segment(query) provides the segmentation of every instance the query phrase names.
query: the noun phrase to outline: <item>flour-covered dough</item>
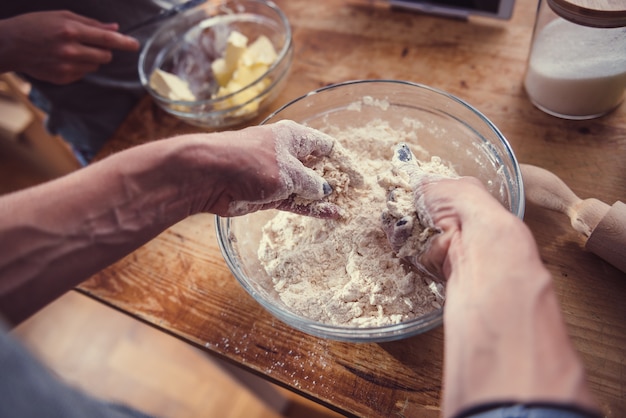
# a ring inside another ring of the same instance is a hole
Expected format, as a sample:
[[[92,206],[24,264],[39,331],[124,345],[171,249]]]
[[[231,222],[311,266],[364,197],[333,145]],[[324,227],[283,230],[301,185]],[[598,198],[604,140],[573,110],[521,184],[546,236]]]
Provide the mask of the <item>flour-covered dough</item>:
[[[397,210],[398,214],[410,210],[411,194],[405,178],[395,172],[391,162],[394,148],[399,142],[420,143],[413,128],[418,121],[409,121],[404,129],[393,129],[383,120],[373,120],[364,126],[338,129],[331,126],[322,130],[335,138],[337,142],[330,156],[311,160],[306,163],[322,175],[334,189],[328,199],[342,208],[342,217],[336,220],[326,220],[302,216],[287,212],[280,212],[265,225],[258,255],[283,303],[298,315],[327,324],[341,326],[366,327],[400,323],[442,307],[445,295],[444,284],[410,267],[394,253],[381,227],[381,214],[385,209]],[[415,145],[410,146],[425,171],[454,176],[455,172],[441,160]],[[388,205],[388,196],[392,189],[404,197]],[[433,231],[424,231],[423,241]]]

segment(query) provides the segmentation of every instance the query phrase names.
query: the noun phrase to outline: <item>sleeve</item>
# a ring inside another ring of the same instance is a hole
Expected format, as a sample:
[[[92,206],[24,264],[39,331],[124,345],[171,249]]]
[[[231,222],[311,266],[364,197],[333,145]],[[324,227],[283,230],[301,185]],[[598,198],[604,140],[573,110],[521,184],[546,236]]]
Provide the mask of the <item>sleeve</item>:
[[[490,403],[469,408],[456,415],[454,418],[559,418],[602,418],[602,415],[597,411],[591,411],[571,404],[551,403],[526,403],[504,402],[499,402],[495,403]]]
[[[0,324],[0,387],[0,417],[15,417],[82,418],[86,417],[97,418],[150,418],[146,415],[126,406],[105,402],[91,397],[84,393],[69,386],[55,377],[44,365],[39,362],[5,330],[5,327]]]

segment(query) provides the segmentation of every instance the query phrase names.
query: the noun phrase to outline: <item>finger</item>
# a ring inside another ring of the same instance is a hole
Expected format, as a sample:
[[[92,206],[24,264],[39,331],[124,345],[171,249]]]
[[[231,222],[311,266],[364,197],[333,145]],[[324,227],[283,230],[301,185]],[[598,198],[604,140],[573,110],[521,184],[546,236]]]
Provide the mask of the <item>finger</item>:
[[[386,235],[388,241],[395,253],[407,242],[407,241],[412,234],[415,218],[409,215],[398,218],[394,216],[387,210],[384,210],[381,217],[382,228]]]
[[[391,232],[392,232],[388,239],[391,244],[394,248],[399,248],[403,246],[412,234],[414,222],[414,218],[411,216],[405,216],[394,223]]]
[[[139,49],[140,45],[138,40],[132,37],[120,33],[113,30],[94,27],[84,26],[78,38],[79,42],[102,49],[112,50],[135,51]]]
[[[302,215],[326,219],[337,219],[341,217],[343,211],[336,205],[329,202],[315,202],[308,204],[298,204],[292,199],[287,199],[279,204],[276,209],[287,211]]]
[[[306,200],[318,200],[324,198],[332,193],[332,188],[326,180],[315,171],[305,166],[299,161],[292,157],[291,163],[285,164],[284,169],[288,178],[288,189],[291,194],[295,194],[300,198]]]
[[[445,232],[441,232],[430,239],[426,248],[420,255],[415,256],[411,262],[422,271],[423,271],[441,279],[443,279],[449,276],[449,271],[445,270],[450,267],[446,265],[447,255],[450,243],[450,239],[449,234]]]
[[[333,138],[317,130],[303,126],[293,121],[285,120],[273,124],[272,128],[276,143],[276,155],[277,161],[283,174],[287,190],[290,194],[294,193],[303,199],[312,200],[319,200],[332,192],[332,188],[325,179],[313,170],[303,165],[302,161],[311,156],[322,156],[330,154],[333,148],[334,142]]]
[[[82,24],[90,27],[106,29],[111,30],[118,30],[120,26],[116,23],[111,23],[113,22],[107,23],[101,22],[95,19],[91,18],[68,11],[62,11],[61,13],[66,17],[64,18],[70,19]]]
[[[426,174],[420,165],[419,161],[414,156],[414,155],[406,143],[401,143],[396,146],[392,159],[392,164],[399,170],[405,173],[409,177],[411,185],[415,186]]]
[[[119,24],[112,22],[106,23],[67,11],[61,13],[68,19],[76,23],[74,27],[77,32],[76,39],[81,42],[106,49],[115,49],[131,51],[135,51],[139,49],[140,45],[138,41],[132,37],[118,33]]]
[[[274,133],[279,144],[287,148],[287,151],[298,159],[302,159],[311,155],[318,156],[328,156],[332,150],[334,143],[334,139],[330,136],[319,131],[299,124],[293,121],[285,120],[274,124]]]
[[[74,44],[64,46],[59,50],[57,54],[61,61],[58,66],[61,71],[74,71],[75,68],[83,67],[96,66],[96,68],[101,65],[109,63],[112,58],[112,53],[110,50],[98,48],[79,43],[72,43]]]
[[[416,161],[411,150],[405,143],[401,143],[396,146],[392,160],[404,163],[412,162]]]
[[[297,203],[293,196],[285,200],[267,203],[249,202],[231,202],[228,209],[226,216],[240,216],[263,210],[276,209],[312,217],[330,219],[337,219],[341,217],[343,212],[338,206],[329,202],[314,202],[306,204],[302,203]]]
[[[442,219],[457,218],[463,222],[478,216],[484,216],[492,211],[501,210],[503,206],[487,190],[481,181],[472,177],[462,177],[458,178],[425,178],[416,189],[415,194],[420,197],[423,209],[429,216],[433,223],[438,224]]]

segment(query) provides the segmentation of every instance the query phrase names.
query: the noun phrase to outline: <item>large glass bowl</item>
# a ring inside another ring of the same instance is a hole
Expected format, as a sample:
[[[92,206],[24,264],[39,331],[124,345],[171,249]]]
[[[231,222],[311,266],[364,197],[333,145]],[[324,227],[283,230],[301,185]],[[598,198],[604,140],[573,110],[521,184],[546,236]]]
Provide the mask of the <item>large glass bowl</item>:
[[[140,82],[163,110],[195,126],[216,129],[239,125],[253,118],[265,109],[283,88],[293,60],[293,48],[291,27],[284,13],[271,1],[251,0],[230,0],[215,4],[208,2],[168,20],[151,36],[142,49],[138,63]],[[262,35],[269,39],[277,54],[277,58],[267,71],[239,89],[220,97],[215,97],[218,86],[210,63],[223,56],[226,49],[228,36],[233,30],[247,37],[250,43]],[[157,68],[173,74],[188,82],[196,101],[173,100],[158,93],[150,84],[150,77]]]
[[[451,163],[459,175],[476,177],[482,181],[494,197],[516,216],[522,218],[524,211],[524,196],[522,178],[515,156],[506,139],[486,117],[467,103],[447,93],[426,86],[408,82],[388,80],[362,80],[333,85],[310,93],[291,102],[269,116],[263,123],[272,123],[286,118],[319,129],[329,125],[347,127],[363,125],[373,119],[382,118],[393,126],[402,127],[406,118],[419,120],[422,124],[417,129],[420,146]],[[245,290],[271,313],[294,328],[313,335],[337,340],[357,342],[377,342],[401,339],[427,331],[442,324],[443,311],[439,309],[420,317],[393,325],[364,328],[334,326],[313,321],[294,314],[282,303],[257,255],[263,225],[275,215],[276,211],[265,211],[234,218],[216,217],[216,225],[219,244],[228,266]],[[375,104],[377,99],[389,103],[387,107]],[[354,102],[360,102],[359,111],[355,111]]]

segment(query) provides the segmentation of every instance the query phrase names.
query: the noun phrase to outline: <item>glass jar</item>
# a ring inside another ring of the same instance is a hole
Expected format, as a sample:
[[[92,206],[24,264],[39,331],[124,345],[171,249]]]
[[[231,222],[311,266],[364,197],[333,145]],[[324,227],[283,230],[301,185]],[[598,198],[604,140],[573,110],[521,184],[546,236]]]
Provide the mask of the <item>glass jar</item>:
[[[626,87],[626,1],[560,0],[539,0],[537,15],[524,83],[527,94],[534,105],[549,114],[568,119],[589,119],[601,116],[616,108],[623,100]]]

